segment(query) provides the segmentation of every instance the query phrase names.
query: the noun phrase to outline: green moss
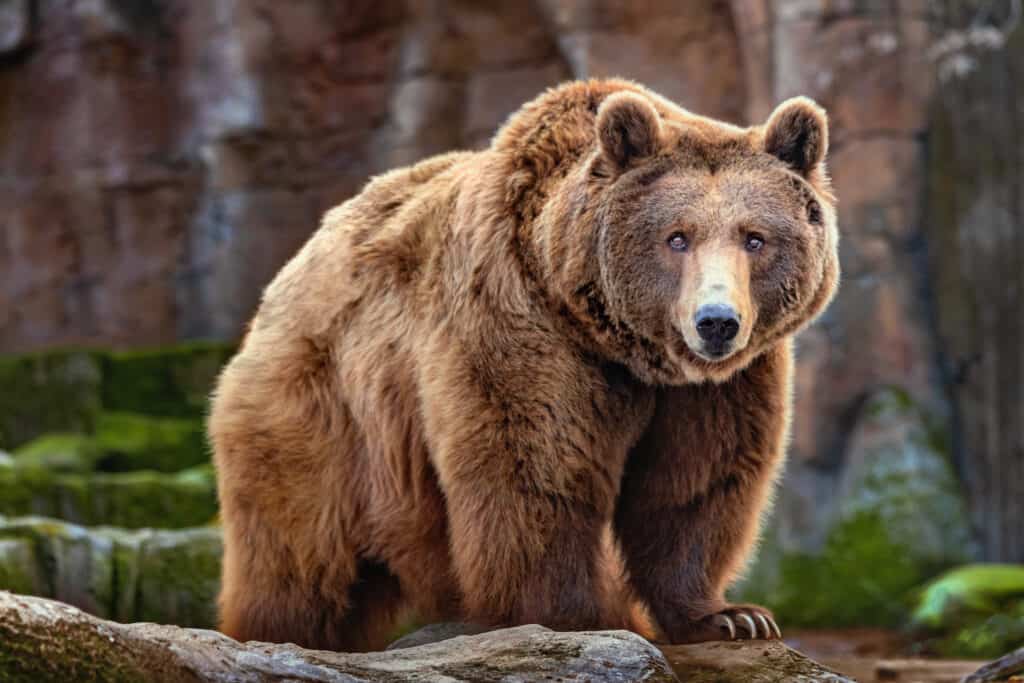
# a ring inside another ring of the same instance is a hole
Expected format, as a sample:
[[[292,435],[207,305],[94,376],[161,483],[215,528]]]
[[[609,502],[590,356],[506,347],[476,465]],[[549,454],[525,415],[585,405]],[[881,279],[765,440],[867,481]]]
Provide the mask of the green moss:
[[[169,475],[146,471],[120,474],[96,474],[91,483],[90,507],[85,524],[107,524],[129,528],[154,527],[174,529],[201,525],[207,522],[218,510],[214,484],[187,470],[177,475]]]
[[[165,472],[174,472],[206,462],[209,458],[207,451],[203,423],[200,419],[159,418],[129,413],[101,413],[97,421],[96,443],[104,453],[97,463],[98,470],[112,472],[150,469]]]
[[[31,541],[24,539],[0,539],[0,589],[22,594],[37,595],[46,590],[46,585],[40,573],[33,545]]]
[[[929,637],[929,647],[946,656],[973,658],[992,658],[1024,645],[1024,565],[977,564],[956,568],[936,578],[921,590],[913,614],[912,624],[918,632]]]
[[[175,532],[154,531],[141,542],[138,558],[138,579],[134,619],[213,629],[216,623],[216,597],[219,590],[222,547],[219,529],[201,528]]]
[[[13,455],[18,466],[40,467],[57,472],[77,472],[82,473],[91,471],[101,456],[101,449],[93,438],[87,435],[67,433],[44,434],[15,450]]]
[[[12,450],[44,432],[90,432],[101,405],[101,363],[98,354],[85,351],[57,351],[51,352],[0,357],[0,435],[0,449]]]
[[[151,527],[180,528],[205,524],[216,514],[217,504],[214,480],[207,467],[197,470],[187,470],[175,475],[147,471],[127,473],[100,473],[91,475],[57,474],[38,467],[0,468],[0,514],[12,516],[40,515],[88,525],[105,524],[130,528]]]
[[[110,353],[104,357],[102,377],[102,402],[105,409],[112,411],[127,411],[167,417],[201,417],[206,409],[209,395],[221,368],[234,353],[234,347],[222,344],[206,343],[195,343],[162,349]]]

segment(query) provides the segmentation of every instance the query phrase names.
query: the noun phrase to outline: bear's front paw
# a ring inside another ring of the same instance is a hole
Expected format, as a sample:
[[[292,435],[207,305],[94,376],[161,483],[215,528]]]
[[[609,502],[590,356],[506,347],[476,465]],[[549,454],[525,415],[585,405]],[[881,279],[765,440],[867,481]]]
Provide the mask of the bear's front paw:
[[[782,634],[770,611],[757,605],[732,605],[722,610],[709,614],[693,623],[691,628],[685,634],[681,642],[692,643],[719,640],[758,639],[781,639]]]

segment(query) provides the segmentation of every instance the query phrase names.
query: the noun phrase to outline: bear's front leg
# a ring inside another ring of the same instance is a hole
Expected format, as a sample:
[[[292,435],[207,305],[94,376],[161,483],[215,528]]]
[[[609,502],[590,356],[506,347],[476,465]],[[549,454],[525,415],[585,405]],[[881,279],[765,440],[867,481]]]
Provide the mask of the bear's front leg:
[[[602,568],[602,543],[610,526],[626,453],[649,418],[652,400],[630,394],[631,389],[554,344],[542,354],[543,340],[534,340],[521,346],[504,336],[502,349],[453,344],[439,348],[428,372],[421,376],[424,420],[432,457],[446,501],[454,572],[461,590],[466,619],[491,625],[539,624],[562,630],[621,628],[626,624],[626,606],[619,596],[610,595],[611,584]]]
[[[758,359],[727,382],[660,389],[654,416],[646,433],[629,456],[614,523],[634,590],[647,602],[666,637],[673,643],[742,638],[777,638],[782,636],[770,612],[760,606],[728,604],[724,592],[740,573],[756,541],[760,520],[782,459],[788,411],[790,352],[788,342]]]

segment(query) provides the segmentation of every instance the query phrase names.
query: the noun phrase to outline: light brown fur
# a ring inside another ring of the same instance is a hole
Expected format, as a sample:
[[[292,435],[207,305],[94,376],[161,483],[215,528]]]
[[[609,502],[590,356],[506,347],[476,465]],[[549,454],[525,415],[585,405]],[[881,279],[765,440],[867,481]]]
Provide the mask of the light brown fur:
[[[790,411],[791,335],[825,307],[838,281],[835,214],[823,162],[827,139],[823,112],[807,100],[781,106],[768,125],[744,129],[696,116],[630,82],[592,81],[564,85],[523,106],[483,152],[446,154],[376,178],[358,196],[327,213],[321,228],[269,286],[242,348],[220,378],[210,420],[223,512],[225,556],[220,604],[223,632],[235,637],[339,650],[377,648],[403,609],[424,620],[463,619],[496,625],[538,622],[558,629],[638,627],[633,604],[647,606],[665,638],[679,642],[719,637],[710,617],[728,609],[723,592],[742,569],[782,460]],[[710,290],[741,308],[742,330],[729,356],[709,361],[691,348],[691,317]],[[764,253],[743,253],[741,237],[752,226],[769,237]],[[692,245],[686,254],[667,250],[664,239],[683,230]]]

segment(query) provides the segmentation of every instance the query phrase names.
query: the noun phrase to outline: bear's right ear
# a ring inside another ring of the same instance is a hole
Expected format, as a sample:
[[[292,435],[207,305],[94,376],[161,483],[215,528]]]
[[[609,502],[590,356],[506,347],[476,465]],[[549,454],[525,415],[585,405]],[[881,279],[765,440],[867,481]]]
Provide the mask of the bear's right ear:
[[[764,149],[787,164],[795,171],[806,176],[823,162],[828,148],[828,124],[826,112],[814,101],[806,97],[794,97],[782,103],[774,110],[764,128]]]
[[[597,112],[596,124],[599,143],[606,158],[620,170],[624,170],[637,161],[653,156],[658,150],[661,138],[661,128],[660,117],[648,100],[642,96],[631,92],[619,92],[611,95],[603,101]]]

